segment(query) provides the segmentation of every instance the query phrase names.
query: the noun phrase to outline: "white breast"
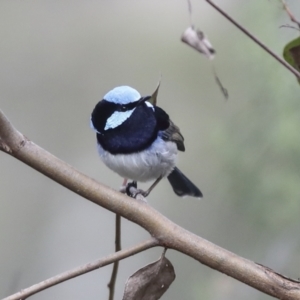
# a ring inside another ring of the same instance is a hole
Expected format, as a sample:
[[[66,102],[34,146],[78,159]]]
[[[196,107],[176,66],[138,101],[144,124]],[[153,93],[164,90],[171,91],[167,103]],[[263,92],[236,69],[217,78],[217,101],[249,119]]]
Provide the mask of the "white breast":
[[[175,167],[177,154],[177,145],[173,142],[165,142],[159,136],[151,146],[141,152],[139,152],[132,154],[121,154],[113,155],[106,151],[98,144],[98,151],[101,158],[107,167],[119,174],[122,177],[137,181],[143,182],[156,179],[160,176],[164,177],[170,174],[174,167]]]

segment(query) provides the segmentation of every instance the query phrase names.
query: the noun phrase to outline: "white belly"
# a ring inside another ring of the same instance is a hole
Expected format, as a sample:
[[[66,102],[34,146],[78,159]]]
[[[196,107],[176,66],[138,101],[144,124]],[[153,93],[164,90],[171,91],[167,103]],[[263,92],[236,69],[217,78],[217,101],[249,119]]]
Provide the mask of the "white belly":
[[[174,167],[175,167],[177,154],[177,145],[173,142],[164,142],[161,138],[157,138],[157,140],[149,147],[143,151],[132,154],[121,154],[113,155],[106,151],[98,144],[98,151],[101,158],[107,167],[119,174],[122,177],[137,181],[143,182],[156,179],[160,176],[164,177],[170,174]]]

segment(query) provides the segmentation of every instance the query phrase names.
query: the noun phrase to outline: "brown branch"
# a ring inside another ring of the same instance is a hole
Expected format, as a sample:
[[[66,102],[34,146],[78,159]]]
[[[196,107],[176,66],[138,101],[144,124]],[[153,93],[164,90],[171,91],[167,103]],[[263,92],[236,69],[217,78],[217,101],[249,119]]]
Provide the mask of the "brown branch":
[[[116,279],[118,270],[119,262],[120,261],[115,261],[113,267],[113,269],[110,281],[108,284],[109,292],[109,300],[113,300],[114,299],[114,295]],[[121,250],[121,216],[117,214],[116,213],[115,232],[115,252],[117,252]]]
[[[210,0],[205,0],[212,6],[227,19],[243,32],[246,35],[262,48],[273,57],[280,63],[296,76],[299,80],[300,78],[300,73],[279,56],[275,53],[268,47],[264,44],[246,29],[232,18],[224,11]]]
[[[0,109],[0,150],[1,150],[9,154],[11,154],[13,148],[15,153],[19,150],[18,149],[22,147],[26,140],[25,136],[24,136],[17,131],[6,117],[2,111]]]
[[[6,298],[1,300],[13,300],[24,299],[48,288],[81,275],[95,270],[115,262],[131,256],[148,249],[154,247],[158,245],[158,241],[154,238],[151,238],[128,249],[122,250],[109,255],[101,259],[75,268],[55,276],[47,279],[41,282],[23,290]]]
[[[241,257],[218,246],[182,228],[168,219],[146,203],[142,201],[138,201],[111,189],[101,184],[81,173],[27,139],[13,128],[0,110],[0,127],[1,149],[62,185],[85,198],[139,225],[144,228],[154,237],[159,241],[159,245],[179,251],[193,258],[201,263],[228,275],[250,286],[267,294],[283,300],[285,299],[292,300],[300,300],[300,282],[291,280],[280,275],[272,270]]]

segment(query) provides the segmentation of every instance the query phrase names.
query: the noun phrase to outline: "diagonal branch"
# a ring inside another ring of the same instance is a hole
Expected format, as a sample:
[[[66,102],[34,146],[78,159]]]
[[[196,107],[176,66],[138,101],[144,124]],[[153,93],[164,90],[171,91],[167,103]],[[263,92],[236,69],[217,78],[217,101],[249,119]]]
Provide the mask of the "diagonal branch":
[[[158,245],[158,241],[154,238],[151,238],[143,242],[128,249],[122,250],[109,255],[101,259],[75,268],[45,280],[41,282],[23,290],[2,300],[13,300],[24,299],[48,288],[68,280],[100,268],[133,255]]]
[[[257,38],[241,25],[238,23],[232,18],[224,11],[214,3],[210,0],[205,0],[227,19],[243,32],[246,35],[262,48],[269,54],[273,57],[281,64],[291,72],[299,79],[300,79],[300,73],[279,56],[275,53],[268,47],[264,44]]]
[[[76,170],[72,167],[30,141],[12,127],[0,109],[0,136],[1,140],[0,149],[6,152],[67,188],[98,205],[111,211],[139,225],[145,229],[154,237],[159,241],[159,245],[179,251],[193,258],[201,263],[232,277],[267,294],[283,300],[300,300],[300,282],[286,278],[270,269],[243,258],[208,241],[188,231],[174,223],[143,201],[138,201],[111,189],[99,183]]]

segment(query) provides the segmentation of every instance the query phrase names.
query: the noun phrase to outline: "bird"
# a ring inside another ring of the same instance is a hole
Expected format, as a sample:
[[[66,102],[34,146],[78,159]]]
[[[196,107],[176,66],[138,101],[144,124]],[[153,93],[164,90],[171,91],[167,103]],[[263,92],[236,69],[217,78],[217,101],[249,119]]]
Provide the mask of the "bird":
[[[125,179],[134,180],[126,186],[137,188],[137,182],[146,182],[154,179],[154,183],[145,191],[139,190],[134,194],[129,196],[136,197],[139,193],[146,198],[156,185],[160,182],[162,178],[166,177],[171,185],[175,194],[182,197],[187,196],[202,198],[203,196],[199,188],[188,179],[176,166],[176,160],[178,151],[185,151],[184,139],[179,129],[172,121],[167,113],[161,108],[151,103],[151,96],[146,96],[142,97],[138,91],[129,86],[119,86],[114,88],[104,95],[103,99],[98,102],[92,112],[90,120],[90,127],[96,132],[97,148],[100,158],[107,167],[118,174]],[[127,195],[130,189],[126,189]]]

